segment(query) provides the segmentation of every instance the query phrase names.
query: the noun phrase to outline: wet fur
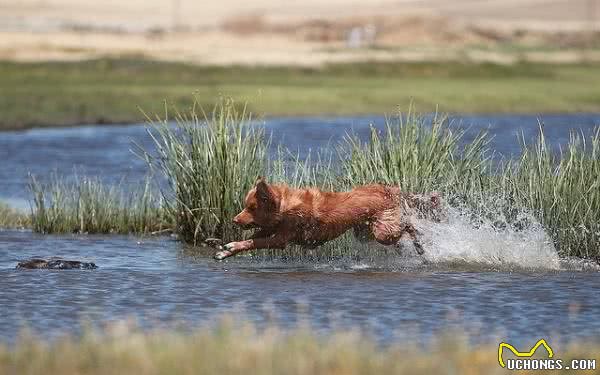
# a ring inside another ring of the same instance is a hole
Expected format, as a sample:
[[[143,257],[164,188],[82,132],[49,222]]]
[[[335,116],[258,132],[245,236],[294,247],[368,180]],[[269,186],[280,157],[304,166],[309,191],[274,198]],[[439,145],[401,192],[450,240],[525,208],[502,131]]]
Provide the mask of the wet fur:
[[[357,187],[347,192],[325,192],[315,188],[303,189],[296,189],[283,185],[269,185],[263,178],[259,178],[254,188],[249,191],[245,199],[245,207],[232,221],[245,229],[256,228],[257,230],[249,240],[228,243],[223,250],[214,255],[216,259],[223,259],[242,251],[264,248],[273,249],[283,249],[290,243],[308,247],[316,247],[336,238],[352,228],[358,238],[364,240],[374,240],[385,245],[396,245],[401,238],[406,235],[412,240],[418,252],[422,255],[422,248],[417,238],[417,231],[407,218],[412,215],[423,215],[436,220],[440,205],[439,195],[435,193],[424,195],[402,193],[399,188],[376,184]]]

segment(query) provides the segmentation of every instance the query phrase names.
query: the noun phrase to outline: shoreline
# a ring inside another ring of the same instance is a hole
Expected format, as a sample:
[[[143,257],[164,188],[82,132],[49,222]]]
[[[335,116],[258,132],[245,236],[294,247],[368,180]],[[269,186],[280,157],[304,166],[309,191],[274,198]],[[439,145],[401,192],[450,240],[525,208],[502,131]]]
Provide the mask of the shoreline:
[[[156,113],[164,114],[166,100],[170,112],[175,108],[185,111],[195,103],[206,109],[211,108],[217,99],[224,96],[235,98],[238,104],[249,103],[247,110],[261,118],[308,116],[373,115],[397,112],[399,104],[404,110],[411,104],[419,113],[522,114],[549,113],[600,113],[600,63],[554,64],[523,62],[511,65],[458,62],[386,63],[351,63],[331,64],[320,68],[245,66],[208,66],[140,59],[97,59],[74,62],[19,63],[0,61],[0,90],[9,93],[0,100],[0,130],[14,131],[50,127],[70,127],[80,125],[127,125],[146,122],[140,109],[151,116]]]
[[[0,128],[0,134],[13,133],[20,133],[39,130],[57,130],[79,128],[121,127],[140,126],[146,126],[150,124],[146,121],[133,121],[129,122],[116,122],[94,123],[80,123],[48,125],[35,125],[11,128],[11,127]],[[600,110],[596,112],[570,112],[566,111],[562,112],[554,112],[550,111],[538,112],[445,112],[439,114],[447,115],[451,117],[470,116],[534,116],[575,115],[581,115],[600,116]],[[253,113],[254,117],[253,122],[258,119],[266,121],[272,120],[283,119],[304,118],[309,117],[329,119],[342,117],[355,118],[366,117],[364,118],[377,117],[384,117],[390,115],[390,113],[344,113],[340,114],[326,113],[304,114],[284,114],[257,116]],[[429,112],[424,115],[430,115],[436,112]],[[174,119],[171,123],[175,123]]]

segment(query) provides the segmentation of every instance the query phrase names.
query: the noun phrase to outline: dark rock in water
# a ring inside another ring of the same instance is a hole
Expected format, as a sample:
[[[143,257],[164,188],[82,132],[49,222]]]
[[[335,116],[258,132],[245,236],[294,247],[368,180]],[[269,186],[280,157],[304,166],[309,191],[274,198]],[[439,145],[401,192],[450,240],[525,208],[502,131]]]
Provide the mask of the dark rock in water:
[[[33,258],[28,260],[17,263],[16,269],[94,269],[98,268],[94,263],[60,259],[54,259],[48,260],[37,258]]]

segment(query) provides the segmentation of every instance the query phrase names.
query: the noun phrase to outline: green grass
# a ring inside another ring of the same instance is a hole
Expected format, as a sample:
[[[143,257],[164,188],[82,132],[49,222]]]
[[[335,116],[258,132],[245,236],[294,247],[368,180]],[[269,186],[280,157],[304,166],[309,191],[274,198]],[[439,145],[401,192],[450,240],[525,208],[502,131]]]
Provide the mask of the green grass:
[[[600,126],[590,139],[583,138],[580,134],[573,132],[568,145],[557,156],[550,151],[541,128],[536,142],[524,146],[520,159],[509,163],[506,167],[497,190],[510,196],[512,204],[530,208],[549,232],[559,250],[564,254],[589,258],[593,257],[600,260]]]
[[[357,136],[350,135],[346,140],[346,147],[342,149],[341,159],[346,162],[342,164],[344,172],[343,176],[348,186],[378,183],[401,186],[405,191],[424,192],[437,190],[458,192],[462,186],[472,178],[479,178],[487,174],[488,160],[486,152],[489,139],[483,132],[462,150],[459,145],[465,131],[453,131],[449,128],[445,116],[435,116],[430,129],[419,115],[409,111],[407,115],[388,119],[386,129],[382,135],[375,128],[371,128],[370,140],[364,144]]]
[[[29,227],[30,223],[30,220],[27,214],[17,210],[10,207],[6,204],[0,201],[0,229],[5,228],[22,228]]]
[[[43,233],[96,233],[127,234],[131,233],[146,234],[173,230],[173,225],[170,217],[164,210],[162,199],[153,194],[148,181],[142,189],[125,194],[120,186],[109,186],[94,178],[83,178],[73,182],[67,182],[55,177],[50,183],[44,184],[31,177],[30,182],[30,188],[32,196],[32,212],[30,217],[32,230]]]
[[[144,154],[150,166],[163,173],[167,178],[172,188],[166,195],[165,207],[177,226],[177,232],[185,242],[196,244],[212,237],[227,240],[241,237],[241,230],[232,224],[231,220],[240,210],[243,204],[244,193],[253,186],[258,176],[265,172],[267,143],[261,130],[247,126],[251,118],[244,109],[238,109],[232,99],[222,99],[208,116],[195,106],[189,114],[177,116],[177,126],[171,126],[166,122],[155,122],[149,132],[155,143],[156,156],[152,157],[152,152]]]
[[[351,134],[337,149],[340,165],[332,165],[332,154],[317,154],[303,161],[284,149],[270,162],[266,154],[268,140],[260,129],[246,126],[251,119],[244,106],[239,106],[230,99],[222,99],[207,116],[196,105],[190,113],[176,115],[177,125],[169,126],[166,119],[158,120],[148,129],[155,142],[154,150],[140,150],[154,172],[162,173],[171,184],[158,202],[146,188],[126,197],[114,187],[106,187],[97,181],[84,180],[74,186],[56,181],[45,187],[32,180],[34,209],[31,217],[33,228],[41,232],[145,233],[172,228],[185,243],[200,244],[209,238],[218,238],[227,242],[248,236],[230,221],[242,209],[244,196],[259,176],[267,176],[271,182],[282,182],[294,186],[314,186],[329,190],[338,190],[369,183],[397,184],[405,191],[417,192],[442,191],[448,204],[466,209],[476,219],[489,219],[499,228],[511,226],[518,231],[532,224],[531,216],[544,226],[561,255],[600,259],[600,128],[589,140],[573,134],[570,143],[558,156],[550,151],[541,128],[537,143],[524,146],[520,159],[505,160],[497,167],[490,161],[487,148],[489,136],[481,134],[464,147],[460,146],[464,131],[450,129],[443,116],[435,118],[430,128],[418,114],[410,111],[407,116],[389,119],[383,135],[372,129],[370,140],[366,144]],[[319,249],[321,257],[353,256],[364,252],[361,246],[346,236]],[[259,251],[255,254],[302,257],[315,255],[295,246],[283,251]]]
[[[5,374],[181,374],[286,374],[294,375],[335,374],[503,374],[508,372],[498,364],[498,343],[492,342],[481,345],[470,345],[464,336],[447,334],[432,338],[431,343],[421,347],[414,342],[397,340],[384,347],[378,346],[371,337],[353,329],[338,330],[327,336],[319,335],[306,326],[287,331],[273,325],[259,331],[252,324],[225,319],[213,328],[141,331],[124,322],[114,324],[103,331],[87,331],[81,337],[67,336],[51,342],[31,335],[23,335],[14,346],[0,345],[0,373]],[[575,343],[556,345],[551,342],[556,358],[562,359],[564,365],[569,365],[571,359],[596,359],[600,348],[597,343]],[[543,371],[521,371],[522,374],[548,373]],[[574,373],[566,370],[555,370],[555,374]],[[505,349],[504,358],[515,358]]]
[[[590,139],[583,139],[578,133],[572,133],[570,142],[559,155],[553,153],[546,141],[542,126],[534,144],[524,144],[520,158],[515,160],[506,160],[497,167],[491,164],[486,147],[490,137],[482,133],[463,148],[458,147],[463,132],[453,133],[442,119],[435,119],[430,130],[420,117],[409,113],[405,121],[401,119],[388,123],[385,138],[372,129],[370,142],[363,144],[356,138],[350,137],[348,141],[350,156],[344,159],[344,178],[349,186],[370,183],[398,184],[404,190],[422,192],[437,190],[442,191],[450,205],[459,205],[471,211],[476,217],[494,220],[502,218],[496,225],[501,226],[511,225],[517,230],[528,224],[521,214],[526,213],[532,214],[546,229],[561,255],[600,259],[600,127]]]
[[[247,117],[243,111],[239,113],[232,100],[223,100],[203,125],[196,113],[192,112],[188,121],[180,116],[176,128],[163,125],[154,126],[160,136],[155,139],[159,157],[154,162],[171,182],[174,193],[171,210],[179,235],[184,241],[196,244],[211,236],[228,241],[242,238],[244,234],[231,223],[231,218],[242,209],[244,195],[253,184],[256,176],[265,175],[273,182],[283,182],[293,186],[315,186],[330,190],[337,190],[374,182],[400,186],[404,191],[423,192],[437,190],[443,192],[450,205],[464,205],[478,217],[504,217],[497,225],[510,225],[518,229],[528,224],[522,218],[522,212],[531,214],[544,225],[561,254],[594,258],[600,257],[600,163],[600,131],[587,143],[575,135],[562,155],[553,155],[546,144],[541,129],[537,147],[524,147],[520,161],[506,161],[497,168],[492,165],[487,152],[488,136],[482,133],[462,149],[460,145],[464,132],[451,130],[443,117],[436,118],[430,128],[426,126],[424,120],[413,112],[389,121],[384,136],[372,129],[370,141],[365,144],[352,134],[338,149],[341,164],[337,167],[331,164],[330,156],[321,154],[317,160],[301,160],[283,149],[271,164],[265,162],[267,142],[262,134],[246,129]],[[351,255],[358,246],[347,238],[326,245],[319,253],[324,256]],[[293,247],[275,254],[286,256],[302,257],[305,251]]]
[[[212,67],[140,60],[117,60],[104,59],[78,62],[17,63],[0,61],[0,129],[15,129],[34,126],[57,125],[72,125],[86,123],[144,122],[138,106],[150,113],[160,112],[165,97],[183,111],[193,104],[191,94],[196,92],[196,100],[208,109],[214,102],[214,98],[222,94],[253,103],[251,112],[269,115],[343,114],[380,113],[393,112],[399,103],[413,102],[420,111],[465,112],[561,112],[600,111],[600,65],[560,65],[521,63],[509,66],[452,62],[428,63],[361,63],[332,65],[321,68],[275,67]]]

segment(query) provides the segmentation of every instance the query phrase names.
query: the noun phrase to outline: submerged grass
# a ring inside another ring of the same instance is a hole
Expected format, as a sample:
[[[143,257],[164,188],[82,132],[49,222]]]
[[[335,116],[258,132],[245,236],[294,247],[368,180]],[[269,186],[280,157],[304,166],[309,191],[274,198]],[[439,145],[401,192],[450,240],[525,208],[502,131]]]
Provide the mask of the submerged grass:
[[[97,179],[89,178],[83,178],[73,182],[66,182],[55,177],[48,183],[40,183],[35,177],[31,176],[29,185],[33,197],[32,204],[31,225],[33,230],[43,233],[114,233],[125,234],[132,233],[145,234],[172,229],[171,219],[164,211],[162,199],[155,196],[152,192],[149,180],[141,190],[136,190],[126,193],[118,186],[107,186]]]
[[[215,327],[190,330],[157,330],[145,332],[125,323],[115,324],[100,332],[89,330],[80,337],[67,336],[55,341],[46,341],[30,335],[23,335],[14,346],[0,345],[0,373],[7,374],[155,374],[344,374],[503,374],[507,371],[499,366],[497,342],[475,346],[459,335],[443,335],[433,339],[424,348],[412,342],[394,342],[382,348],[369,336],[352,329],[338,330],[327,336],[319,335],[306,326],[287,331],[273,325],[261,330],[248,323],[235,323],[227,318]],[[572,359],[595,359],[600,349],[598,344],[571,343],[553,347],[557,357],[567,366]],[[551,373],[571,373],[563,369]],[[523,374],[541,372],[537,371],[519,371]],[[505,358],[512,358],[510,354],[505,353]]]

